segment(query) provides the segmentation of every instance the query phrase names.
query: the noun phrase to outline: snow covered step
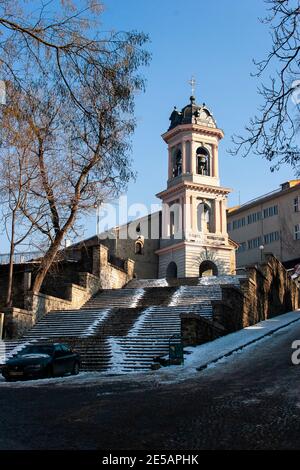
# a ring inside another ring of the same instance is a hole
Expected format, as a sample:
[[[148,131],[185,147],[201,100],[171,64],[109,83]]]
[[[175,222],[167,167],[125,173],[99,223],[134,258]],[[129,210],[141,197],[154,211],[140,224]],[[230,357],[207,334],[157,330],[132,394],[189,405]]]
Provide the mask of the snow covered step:
[[[9,340],[5,341],[0,341],[0,364],[4,364],[7,360],[18,353],[26,346],[32,342],[30,341],[24,341],[20,340],[12,341]]]
[[[24,339],[30,339],[38,337],[57,337],[88,336],[93,335],[94,331],[106,320],[110,313],[110,309],[99,309],[98,311],[88,312],[79,310],[75,313],[72,311],[62,311],[58,313],[50,313],[47,315],[30,330],[24,337]]]
[[[88,310],[92,308],[107,307],[107,308],[118,307],[133,308],[137,307],[140,301],[144,294],[144,289],[138,288],[140,289],[120,289],[104,290],[99,293],[87,302],[82,308]]]

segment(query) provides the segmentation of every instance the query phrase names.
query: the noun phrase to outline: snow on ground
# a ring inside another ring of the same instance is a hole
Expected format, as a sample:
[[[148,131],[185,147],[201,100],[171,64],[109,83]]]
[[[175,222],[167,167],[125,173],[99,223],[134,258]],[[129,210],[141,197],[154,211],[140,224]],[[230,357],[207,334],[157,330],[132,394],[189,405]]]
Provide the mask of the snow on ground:
[[[126,360],[126,357],[124,352],[121,347],[117,338],[115,337],[110,337],[108,340],[111,350],[112,355],[109,369],[111,373],[116,374],[122,374],[123,372],[123,367]]]
[[[145,292],[143,288],[140,288],[135,290],[135,293],[131,303],[130,308],[134,308],[137,307],[138,304],[140,299],[144,296],[144,292]]]
[[[139,382],[150,383],[155,386],[159,386],[165,384],[177,383],[195,377],[200,373],[198,369],[207,365],[209,369],[216,367],[221,363],[229,362],[234,355],[246,352],[257,345],[257,341],[261,342],[269,339],[270,335],[283,328],[288,331],[294,327],[294,323],[300,321],[300,310],[294,312],[290,312],[261,322],[255,325],[220,338],[214,341],[195,347],[185,348],[186,354],[184,365],[178,366],[164,367],[157,371],[150,371],[145,373],[141,373],[114,375],[110,373],[92,372],[82,372],[77,376],[68,376],[61,378],[44,379],[6,383],[0,375],[0,387],[36,387],[53,385],[58,386],[82,386],[102,384],[106,382],[114,383],[119,382]]]
[[[98,316],[94,321],[85,331],[81,336],[83,337],[90,336],[94,333],[96,329],[100,324],[104,322],[104,321],[108,316],[111,310],[112,309],[108,309],[104,310],[101,310]]]
[[[133,326],[127,335],[128,337],[137,336],[142,328],[143,328],[144,324],[151,313],[153,309],[152,307],[147,307],[143,312],[138,318],[135,322]]]

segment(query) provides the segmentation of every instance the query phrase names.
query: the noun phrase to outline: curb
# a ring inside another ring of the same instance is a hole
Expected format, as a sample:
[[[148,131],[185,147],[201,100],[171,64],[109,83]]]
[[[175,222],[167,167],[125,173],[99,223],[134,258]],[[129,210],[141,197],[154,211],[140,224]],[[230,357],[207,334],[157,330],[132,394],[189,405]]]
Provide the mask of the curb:
[[[258,342],[264,338],[271,336],[276,332],[292,324],[300,321],[300,317],[296,319],[291,321],[272,330],[258,338],[252,340],[247,342],[244,344],[237,347],[226,353],[221,355],[216,358],[211,360],[204,364],[196,368],[197,371],[201,371],[205,369],[210,365],[216,363],[221,360],[221,359],[226,358],[239,351],[254,343]]]

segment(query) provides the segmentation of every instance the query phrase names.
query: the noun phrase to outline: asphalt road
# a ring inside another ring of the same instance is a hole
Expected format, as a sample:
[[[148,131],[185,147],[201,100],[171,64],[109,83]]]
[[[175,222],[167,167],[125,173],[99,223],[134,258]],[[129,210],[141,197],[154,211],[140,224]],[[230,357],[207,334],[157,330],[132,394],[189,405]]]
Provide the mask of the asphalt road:
[[[159,385],[157,381],[149,382],[126,380],[116,382],[112,381],[78,387],[46,385],[40,387],[0,386],[0,449],[124,449],[128,450],[241,449],[300,449],[300,367],[291,364],[291,345],[293,340],[300,339],[300,321],[291,328],[280,331],[263,341],[230,358],[226,362],[206,371],[195,373],[195,379],[172,385]]]

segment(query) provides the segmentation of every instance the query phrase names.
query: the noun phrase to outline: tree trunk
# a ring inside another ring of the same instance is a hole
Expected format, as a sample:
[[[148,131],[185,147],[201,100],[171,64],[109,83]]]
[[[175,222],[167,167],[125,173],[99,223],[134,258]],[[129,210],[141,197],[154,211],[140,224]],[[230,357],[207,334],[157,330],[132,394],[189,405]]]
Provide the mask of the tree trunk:
[[[6,301],[6,307],[11,307],[13,302],[12,303],[13,283],[13,277],[14,257],[15,245],[14,241],[15,235],[15,211],[12,211],[11,235],[10,247],[9,266],[8,279],[8,283]]]
[[[32,290],[34,294],[38,294],[41,288],[43,282],[61,246],[62,241],[67,233],[73,221],[73,216],[69,223],[63,229],[59,231],[49,249],[42,260],[33,284]]]
[[[60,248],[60,239],[59,241],[55,240],[50,248],[42,260],[36,276],[33,285],[32,290],[34,294],[38,294],[41,288],[43,282]]]

